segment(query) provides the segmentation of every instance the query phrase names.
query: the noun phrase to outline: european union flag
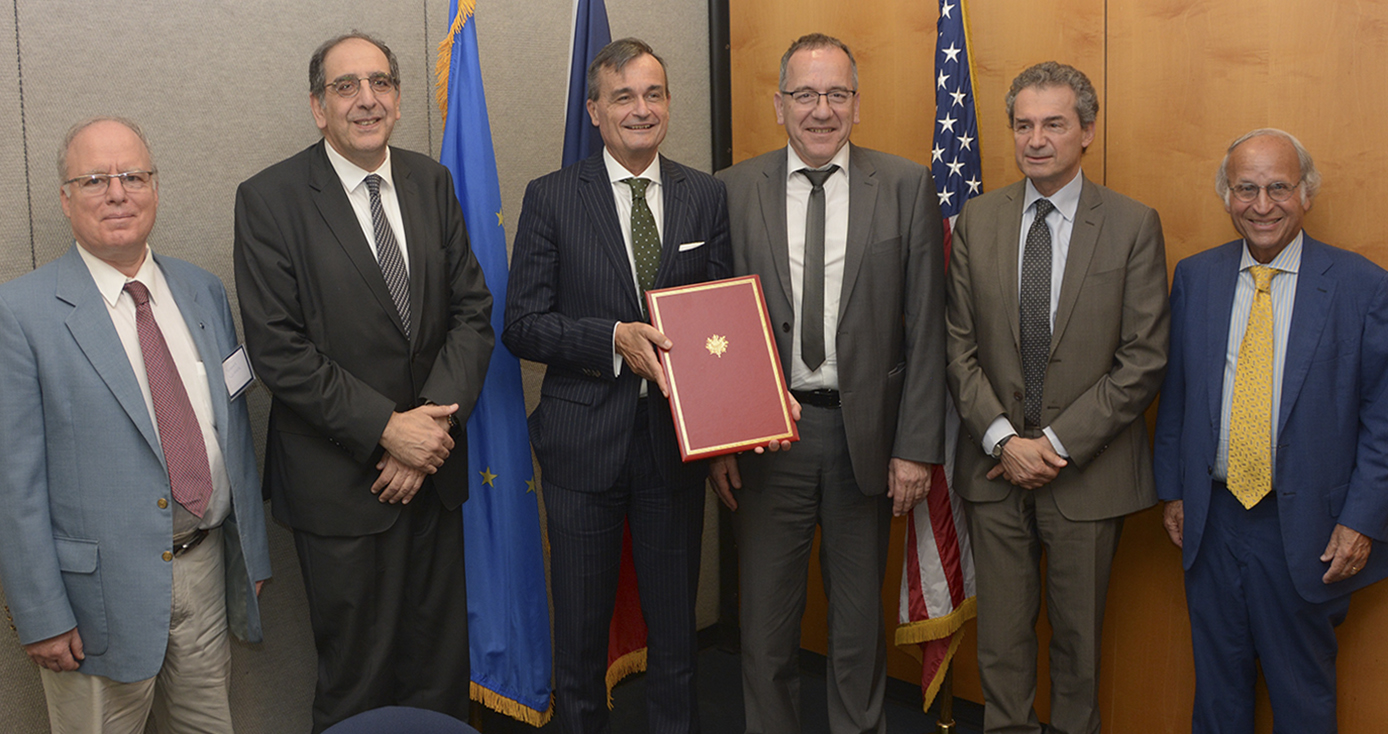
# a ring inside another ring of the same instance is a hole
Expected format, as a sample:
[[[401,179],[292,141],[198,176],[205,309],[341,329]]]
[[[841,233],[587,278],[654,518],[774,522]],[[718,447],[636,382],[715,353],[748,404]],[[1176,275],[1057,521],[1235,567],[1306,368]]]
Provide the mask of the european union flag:
[[[528,435],[520,367],[517,359],[499,342],[493,352],[483,389],[467,423],[469,465],[472,471],[469,501],[463,506],[467,573],[472,697],[493,709],[535,726],[543,725],[552,715],[550,622],[538,507]],[[508,269],[499,182],[480,69],[473,2],[452,0],[449,17],[453,19],[448,38],[440,45],[438,61],[438,101],[445,120],[440,162],[450,169],[466,220],[470,242],[497,305],[505,303]],[[492,309],[492,327],[501,334],[504,308]]]

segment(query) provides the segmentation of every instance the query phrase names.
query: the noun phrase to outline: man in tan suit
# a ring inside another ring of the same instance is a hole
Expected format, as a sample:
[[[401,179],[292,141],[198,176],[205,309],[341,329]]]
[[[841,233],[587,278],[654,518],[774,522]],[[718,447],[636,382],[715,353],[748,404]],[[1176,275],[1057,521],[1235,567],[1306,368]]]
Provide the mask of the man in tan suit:
[[[1143,414],[1158,390],[1166,364],[1169,325],[1163,236],[1154,210],[1085,179],[1080,160],[1094,137],[1098,102],[1092,85],[1080,70],[1050,61],[1025,70],[1013,82],[1006,99],[1018,165],[1027,179],[969,201],[957,221],[948,285],[948,377],[964,426],[956,457],[956,490],[965,499],[977,571],[979,662],[985,701],[985,731],[1030,734],[1043,731],[1033,707],[1036,687],[1036,624],[1041,596],[1040,558],[1045,548],[1047,612],[1054,631],[1050,645],[1051,697],[1050,733],[1090,734],[1101,730],[1097,702],[1102,618],[1109,574],[1124,515],[1155,504],[1150,448]]]
[[[943,230],[930,171],[906,159],[849,144],[859,107],[856,64],[844,43],[821,33],[795,40],[783,57],[775,108],[789,144],[719,173],[727,187],[734,274],[759,274],[785,375],[803,410],[799,423],[800,443],[792,451],[719,458],[709,468],[720,496],[733,510],[740,560],[743,681],[748,734],[800,734],[798,654],[810,554],[816,524],[821,530],[821,566],[829,604],[828,729],[834,734],[884,731],[885,649],[881,595],[892,514],[903,515],[929,492],[931,465],[943,463],[945,396]]]

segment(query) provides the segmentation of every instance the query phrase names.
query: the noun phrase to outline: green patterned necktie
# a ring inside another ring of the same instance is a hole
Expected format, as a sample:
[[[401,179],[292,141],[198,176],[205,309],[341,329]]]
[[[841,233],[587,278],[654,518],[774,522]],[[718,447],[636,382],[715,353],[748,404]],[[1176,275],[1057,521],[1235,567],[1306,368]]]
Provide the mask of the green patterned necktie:
[[[660,238],[653,215],[646,201],[646,190],[651,181],[644,178],[629,178],[621,180],[630,186],[632,191],[631,232],[633,252],[643,311],[645,310],[644,293],[654,287],[660,259]]]

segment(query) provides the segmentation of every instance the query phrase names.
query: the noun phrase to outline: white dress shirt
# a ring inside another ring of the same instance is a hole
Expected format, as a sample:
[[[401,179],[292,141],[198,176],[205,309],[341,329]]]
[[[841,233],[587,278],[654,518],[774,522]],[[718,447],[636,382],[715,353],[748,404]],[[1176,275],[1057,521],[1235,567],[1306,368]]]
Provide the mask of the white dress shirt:
[[[1083,185],[1082,170],[1068,183],[1049,197],[1043,197],[1030,180],[1026,181],[1017,255],[1018,291],[1020,295],[1022,268],[1028,234],[1036,216],[1036,202],[1042,198],[1048,199],[1055,208],[1046,216],[1046,223],[1051,234],[1052,254],[1050,303],[1050,325],[1053,332],[1075,218]],[[982,442],[984,451],[991,454],[998,441],[1017,432],[1006,417],[998,416],[985,433]],[[1045,426],[1043,432],[1059,455],[1069,458],[1068,452],[1050,426]]]
[[[655,157],[645,170],[638,174],[633,174],[621,165],[604,146],[603,158],[612,188],[618,217],[626,251],[632,280],[636,293],[640,295],[640,284],[636,270],[634,248],[631,230],[632,188],[625,180],[631,178],[644,178],[649,180],[645,193],[645,198],[654,220],[657,232],[663,241],[663,189],[659,155]],[[615,338],[617,324],[613,326],[613,375],[620,374],[624,360],[616,351]],[[647,386],[644,380],[640,389],[640,396],[647,395]]]
[[[823,332],[825,341],[825,360],[817,369],[812,371],[804,363],[801,354],[802,328],[793,328],[790,387],[797,390],[838,389],[836,336],[847,245],[850,192],[849,183],[850,146],[844,144],[827,165],[836,165],[840,167],[825,181],[824,290]],[[790,275],[793,294],[793,311],[796,325],[802,324],[803,280],[806,225],[809,197],[813,188],[808,178],[798,171],[805,168],[813,168],[802,161],[792,146],[787,145],[786,209]]]
[[[389,148],[387,147],[385,161],[374,171],[367,171],[354,164],[336,151],[330,143],[323,141],[330,162],[341,182],[355,213],[366,240],[378,262],[377,245],[375,241],[374,224],[370,208],[370,193],[365,181],[367,176],[374,173],[380,177],[379,193],[385,218],[390,226],[406,268],[406,275],[409,275],[410,260],[396,190],[393,182]]]
[[[1286,349],[1295,301],[1296,287],[1304,233],[1299,232],[1292,242],[1267,265],[1279,271],[1273,278],[1270,285],[1273,315],[1273,376],[1271,402],[1271,435],[1272,465],[1275,472],[1278,425]],[[1213,477],[1219,481],[1227,481],[1229,437],[1229,417],[1231,413],[1239,349],[1243,340],[1255,292],[1255,282],[1249,268],[1259,264],[1250,254],[1245,243],[1231,312],[1222,390],[1220,431]]]
[[[143,264],[132,279],[78,245],[78,249],[102,297],[138,383],[157,435],[158,426],[136,327],[136,307],[132,296],[123,289],[129,280],[139,280],[149,290],[151,311],[162,333],[188,396],[204,439],[213,487],[212,495],[201,521],[175,501],[171,503],[174,510],[174,536],[180,535],[197,528],[214,528],[220,525],[230,513],[230,481],[213,422],[212,402],[207,373],[190,331],[172,294],[162,271],[156,264],[147,246]],[[221,359],[223,355],[207,355],[213,359]]]

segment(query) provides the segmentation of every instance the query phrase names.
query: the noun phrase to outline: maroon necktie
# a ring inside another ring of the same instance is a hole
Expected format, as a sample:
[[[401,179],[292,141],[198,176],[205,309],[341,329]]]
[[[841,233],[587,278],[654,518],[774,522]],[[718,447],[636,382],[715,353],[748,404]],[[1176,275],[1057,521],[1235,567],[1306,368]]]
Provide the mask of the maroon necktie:
[[[165,340],[149,305],[149,292],[146,286],[138,281],[128,281],[124,287],[136,303],[136,324],[161,444],[168,470],[173,497],[190,512],[200,518],[204,515],[212,492],[212,485],[205,441],[182,380],[177,370]]]

